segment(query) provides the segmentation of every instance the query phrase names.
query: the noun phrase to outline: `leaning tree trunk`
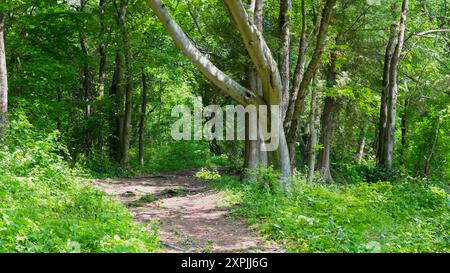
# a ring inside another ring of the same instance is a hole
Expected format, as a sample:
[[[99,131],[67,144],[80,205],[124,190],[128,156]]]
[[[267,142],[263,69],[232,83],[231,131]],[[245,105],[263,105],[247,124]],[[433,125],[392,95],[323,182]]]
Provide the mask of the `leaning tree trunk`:
[[[195,47],[169,13],[166,6],[159,0],[147,0],[147,2],[176,44],[193,64],[213,83],[222,91],[230,96],[239,103],[246,105],[253,105],[257,106],[267,105],[270,111],[270,106],[279,106],[281,102],[281,92],[282,88],[281,79],[277,64],[272,55],[261,33],[252,20],[242,2],[234,0],[225,0],[223,1],[239,32],[256,71],[261,80],[261,84],[263,92],[263,97],[242,86],[221,71],[205,56]],[[283,128],[282,127],[273,136],[279,144],[277,149],[267,153],[269,164],[271,165],[282,174],[281,182],[287,182],[285,178],[291,174],[288,149]],[[272,113],[268,111],[268,117]],[[281,115],[277,118],[281,119]]]
[[[305,98],[310,84],[319,66],[328,33],[328,28],[331,18],[332,11],[336,3],[336,0],[327,0],[324,8],[322,12],[322,16],[320,25],[316,40],[316,46],[311,60],[304,74],[298,90],[297,97],[293,106],[292,120],[284,122],[288,125],[284,127],[290,128],[287,134],[287,141],[289,149],[290,159],[290,163],[293,164],[295,159],[294,157],[295,153],[295,145],[297,137],[297,131],[301,116],[303,112]]]
[[[223,1],[239,32],[250,57],[260,78],[263,92],[263,98],[268,108],[267,118],[273,115],[271,107],[275,106],[279,107],[282,103],[282,90],[283,88],[281,76],[277,64],[258,27],[253,23],[242,2],[233,0],[225,0]],[[291,166],[289,160],[289,152],[287,146],[286,139],[282,123],[282,115],[281,113],[276,117],[279,127],[277,134],[272,134],[272,141],[277,141],[279,145],[277,149],[267,152],[268,164],[278,171],[282,174],[281,182],[286,182],[287,176],[291,174]],[[265,118],[258,115],[258,119]],[[272,124],[268,124],[269,128]]]
[[[6,124],[7,119],[6,114],[8,110],[8,90],[7,75],[6,60],[5,37],[5,22],[4,13],[0,10],[0,136],[1,138],[2,129]]]
[[[302,22],[302,26],[301,30],[299,47],[297,63],[294,71],[293,82],[292,90],[290,91],[289,100],[286,111],[283,125],[286,132],[290,131],[289,130],[290,122],[292,119],[294,108],[294,106],[303,77],[306,61],[306,53],[308,45],[307,36],[306,37],[307,28],[306,7],[305,0],[301,1]]]
[[[385,158],[384,162],[387,169],[392,169],[394,152],[395,132],[396,110],[397,106],[398,86],[398,65],[401,53],[403,47],[406,27],[406,20],[408,12],[408,0],[403,0],[402,9],[402,13],[399,28],[398,41],[391,62],[390,67],[389,80],[388,101],[387,126],[387,141],[385,147]]]

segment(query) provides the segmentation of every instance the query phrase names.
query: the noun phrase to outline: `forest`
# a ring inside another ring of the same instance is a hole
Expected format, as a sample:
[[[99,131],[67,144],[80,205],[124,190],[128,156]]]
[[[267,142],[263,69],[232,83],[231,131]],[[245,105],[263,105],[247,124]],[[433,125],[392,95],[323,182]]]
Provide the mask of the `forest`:
[[[295,252],[371,253],[418,252],[448,253],[450,249],[450,210],[450,13],[448,0],[48,0],[2,0],[0,4],[0,253],[97,252]]]

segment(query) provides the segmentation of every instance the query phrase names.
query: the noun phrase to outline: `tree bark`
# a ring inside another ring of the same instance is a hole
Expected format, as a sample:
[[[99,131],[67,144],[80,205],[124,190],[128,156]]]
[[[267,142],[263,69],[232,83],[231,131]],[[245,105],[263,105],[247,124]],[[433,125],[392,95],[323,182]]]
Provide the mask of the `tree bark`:
[[[436,147],[438,142],[439,136],[440,124],[440,120],[439,117],[436,126],[434,138],[433,142],[430,148],[430,151],[425,162],[424,171],[424,176],[427,177],[428,177],[432,159]]]
[[[120,49],[116,51],[115,64],[115,68],[111,85],[109,93],[113,100],[113,106],[110,110],[110,119],[111,135],[109,141],[109,150],[110,158],[116,162],[120,162],[121,156],[121,144],[123,128],[123,121],[124,93],[124,87],[122,83],[124,76],[124,58],[123,54]]]
[[[250,181],[253,177],[253,170],[259,166],[257,165],[266,165],[268,162],[262,163],[262,157],[264,152],[260,149],[262,143],[259,138],[256,140],[250,140],[250,135],[249,130],[250,126],[249,122],[249,118],[246,114],[246,119],[245,130],[246,128],[245,153],[244,167],[246,170],[247,176],[245,179]],[[256,94],[261,95],[262,91],[259,77],[254,69],[250,67],[249,72],[249,85],[251,90]]]
[[[87,120],[90,117],[91,113],[90,97],[92,93],[91,89],[92,85],[92,79],[88,60],[89,58],[88,47],[87,43],[86,38],[84,34],[80,34],[80,46],[83,53],[84,60],[83,69],[83,93],[82,97],[86,103],[85,110],[85,116]],[[79,11],[84,12],[87,4],[87,0],[80,0],[80,7]],[[86,138],[87,144],[87,148],[91,147],[89,143],[90,142],[90,138],[88,135]]]
[[[289,101],[286,112],[284,122],[284,126],[285,132],[289,132],[290,121],[292,120],[293,110],[294,112],[294,106],[298,93],[303,76],[305,68],[306,60],[306,54],[308,43],[306,36],[307,28],[307,24],[306,11],[305,0],[301,1],[302,22],[302,26],[301,30],[299,48],[298,57],[296,65],[294,72],[294,76],[292,89],[289,97]]]
[[[92,113],[91,102],[92,90],[93,84],[92,86],[93,80],[91,70],[89,63],[89,56],[88,45],[87,40],[85,34],[80,31],[79,42],[80,40],[80,47],[83,54],[83,62],[82,81],[82,85],[83,89],[82,92],[81,97],[84,103],[85,118],[85,122],[84,149],[85,155],[88,156],[90,155],[92,146],[93,146],[93,141],[91,133],[91,128],[89,122]],[[87,4],[87,0],[80,0],[80,5],[79,12],[83,13],[86,9]]]
[[[408,115],[410,100],[409,94],[409,89],[407,81],[405,81],[405,85],[406,93],[404,97],[403,108],[403,110],[401,116],[401,153],[400,155],[403,161],[403,156],[405,151],[407,148],[406,142],[406,138],[408,130]]]
[[[141,113],[139,127],[139,162],[140,166],[144,166],[144,137],[145,123],[145,119],[147,112],[147,81],[146,77],[145,72],[142,72],[142,94]]]
[[[8,111],[8,88],[7,75],[6,58],[5,35],[5,18],[4,13],[0,10],[0,137],[3,129],[6,125],[7,119],[6,115]]]
[[[323,177],[327,181],[334,181],[331,175],[330,162],[331,138],[333,127],[333,117],[336,113],[337,105],[336,99],[332,97],[328,96],[325,99],[324,108],[322,116],[321,133],[321,142],[322,148],[319,153],[318,168],[320,170]],[[330,62],[327,79],[327,87],[331,88],[336,85],[337,73],[336,69],[337,55],[334,50],[330,55]]]
[[[388,101],[389,79],[389,75],[391,62],[394,48],[395,35],[397,30],[397,25],[393,24],[390,28],[390,33],[385,53],[383,73],[382,86],[381,102],[380,109],[380,118],[378,132],[377,157],[377,162],[378,166],[384,165],[385,156],[384,154],[387,138],[387,132],[386,128],[387,122],[387,115],[388,111],[387,107]]]
[[[292,4],[291,0],[280,0],[280,12],[279,16],[280,32],[280,45],[279,68],[282,86],[281,110],[282,116],[282,120],[284,120],[288,106],[289,102],[289,98],[290,60],[290,14],[292,10]]]
[[[118,23],[121,33],[121,44],[123,52],[125,63],[125,105],[123,122],[121,139],[120,144],[121,145],[120,152],[120,163],[123,168],[128,168],[129,164],[130,135],[131,129],[132,107],[133,78],[132,74],[131,59],[132,59],[129,44],[128,30],[126,25],[126,21],[128,6],[128,0],[120,0],[120,7],[118,10]]]
[[[268,116],[271,116],[270,110],[270,106],[280,106],[281,102],[282,90],[281,77],[276,63],[263,37],[261,32],[251,19],[248,14],[241,1],[229,0],[223,0],[240,33],[248,53],[260,78],[263,92],[263,97],[268,107]],[[278,135],[272,135],[272,138],[277,137],[279,145],[277,150],[268,152],[268,163],[282,174],[281,182],[286,182],[288,177],[291,173],[291,166],[289,160],[289,152],[287,146],[286,138],[282,124],[281,113],[278,117],[280,126]]]
[[[357,151],[355,157],[355,163],[357,164],[361,164],[364,153],[364,151],[366,143],[366,133],[367,129],[365,125],[364,124],[361,130],[360,139]]]
[[[309,184],[313,181],[316,161],[316,156],[317,134],[317,126],[320,121],[318,112],[317,101],[318,90],[317,90],[313,92],[312,91],[311,100],[310,123],[310,139],[308,147],[308,167],[307,180]]]
[[[106,49],[106,45],[104,42],[104,37],[105,29],[104,22],[105,4],[105,0],[99,0],[99,6],[100,28],[100,39],[101,41],[98,49],[100,58],[99,59],[99,65],[98,86],[98,97],[103,97],[104,95],[105,84],[106,74],[106,64],[107,60]]]
[[[385,146],[385,160],[383,160],[387,169],[392,169],[394,152],[395,132],[396,110],[397,105],[398,85],[398,64],[403,46],[404,42],[405,33],[406,27],[406,22],[408,11],[408,0],[403,0],[402,9],[402,13],[400,21],[398,39],[394,54],[393,54],[390,66],[389,80],[388,101],[387,126],[387,142]]]
[[[147,0],[148,5],[156,15],[164,27],[166,31],[173,40],[176,45],[193,64],[213,83],[226,94],[228,95],[238,102],[244,105],[254,104],[255,105],[265,105],[265,102],[262,97],[256,95],[232,79],[215,66],[205,55],[201,53],[198,49],[189,39],[177,23],[169,13],[165,5],[161,0]]]
[[[223,1],[229,13],[236,25],[240,33],[249,55],[260,78],[263,92],[263,97],[259,96],[251,91],[245,88],[227,76],[209,61],[189,40],[179,26],[173,19],[168,12],[164,4],[159,0],[147,0],[147,3],[157,16],[175,43],[195,66],[211,81],[219,88],[238,102],[244,105],[252,104],[256,106],[265,105],[269,106],[274,105],[279,106],[281,101],[281,80],[277,65],[262,35],[248,14],[241,1],[227,0]],[[272,152],[268,152],[268,160],[271,165],[282,174],[281,182],[288,181],[284,178],[291,174],[287,145],[284,131],[281,125],[280,132],[273,137],[278,138],[279,145],[278,149]]]
[[[321,173],[324,179],[329,182],[333,181],[331,174],[330,164],[330,160],[331,140],[333,116],[336,108],[336,103],[335,99],[330,97],[326,97],[325,100],[324,107],[321,120],[321,133],[320,144],[323,146],[319,153],[318,158],[318,163],[317,168]]]
[[[332,11],[336,3],[336,0],[327,0],[324,8],[322,13],[322,17],[316,41],[316,46],[311,60],[305,72],[299,88],[298,94],[295,102],[294,107],[292,118],[289,126],[289,131],[287,137],[291,165],[294,161],[295,149],[295,144],[297,136],[297,132],[299,121],[303,111],[304,101],[311,81],[320,63],[321,58],[328,32],[328,28],[331,18]]]
[[[251,180],[253,177],[253,171],[258,165],[263,167],[267,166],[267,153],[261,150],[261,145],[263,144],[259,137],[257,140],[249,140],[249,130],[250,126],[248,117],[246,117],[246,129],[245,152],[244,167],[246,170],[246,175],[245,180]],[[250,5],[253,9],[253,17],[251,18],[258,30],[262,33],[263,29],[262,25],[264,0],[253,0]],[[253,66],[250,66],[248,74],[249,85],[251,91],[259,96],[263,97],[263,92],[260,78]]]

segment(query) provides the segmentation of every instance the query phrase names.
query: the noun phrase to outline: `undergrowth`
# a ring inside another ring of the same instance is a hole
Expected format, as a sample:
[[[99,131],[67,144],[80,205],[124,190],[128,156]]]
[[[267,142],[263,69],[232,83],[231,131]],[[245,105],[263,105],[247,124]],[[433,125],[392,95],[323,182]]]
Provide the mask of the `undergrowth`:
[[[279,242],[290,252],[449,252],[449,194],[442,188],[430,183],[418,181],[390,181],[371,183],[332,184],[319,182],[308,184],[301,177],[292,182],[290,194],[270,186],[275,181],[267,181],[267,178],[276,179],[276,174],[269,170],[264,170],[257,174],[252,182],[244,183],[237,178],[228,176],[206,175],[203,170],[202,176],[214,177],[216,188],[225,193],[229,203],[233,205],[232,213],[244,217],[264,235]]]
[[[0,147],[0,252],[153,252],[159,250],[158,231],[155,225],[143,226],[134,223],[132,217],[122,205],[115,201],[93,186],[91,180],[81,179],[83,174],[80,170],[71,169],[63,158],[67,155],[67,150],[58,142],[58,132],[47,135],[39,135],[23,116],[19,115],[11,120],[9,129]]]

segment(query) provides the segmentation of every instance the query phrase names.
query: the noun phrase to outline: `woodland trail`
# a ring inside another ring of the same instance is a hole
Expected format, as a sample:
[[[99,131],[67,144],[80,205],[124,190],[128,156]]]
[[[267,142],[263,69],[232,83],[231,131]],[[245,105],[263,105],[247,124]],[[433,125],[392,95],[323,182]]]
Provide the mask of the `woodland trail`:
[[[190,169],[171,172],[165,174],[146,177],[102,180],[97,182],[105,192],[117,198],[129,208],[137,222],[143,223],[154,220],[158,222],[160,229],[160,240],[165,252],[284,252],[275,243],[264,240],[257,233],[245,224],[242,218],[229,215],[229,209],[224,204],[224,196],[210,187],[206,183],[195,177],[196,170]]]

